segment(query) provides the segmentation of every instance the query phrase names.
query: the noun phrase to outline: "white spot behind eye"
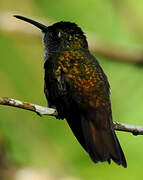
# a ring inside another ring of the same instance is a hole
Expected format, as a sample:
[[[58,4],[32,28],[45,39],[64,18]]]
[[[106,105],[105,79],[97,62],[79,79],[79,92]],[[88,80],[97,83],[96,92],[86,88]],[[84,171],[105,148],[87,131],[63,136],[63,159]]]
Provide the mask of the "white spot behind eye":
[[[59,32],[58,35],[59,39],[61,36],[61,32]]]

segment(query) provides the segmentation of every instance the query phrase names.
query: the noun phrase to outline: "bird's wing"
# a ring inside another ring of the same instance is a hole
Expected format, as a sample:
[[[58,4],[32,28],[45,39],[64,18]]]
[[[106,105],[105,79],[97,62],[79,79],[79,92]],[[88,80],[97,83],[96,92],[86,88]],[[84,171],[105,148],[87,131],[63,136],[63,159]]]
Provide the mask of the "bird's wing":
[[[126,161],[124,155],[117,138],[113,129],[111,107],[110,103],[109,90],[109,86],[108,81],[103,71],[97,62],[93,57],[84,56],[80,53],[75,55],[75,57],[71,56],[71,62],[69,62],[70,53],[68,51],[68,55],[65,56],[64,63],[60,62],[54,73],[54,93],[51,87],[50,97],[56,98],[55,99],[54,103],[60,116],[66,119],[77,139],[83,147],[89,154],[91,158],[94,162],[105,161],[110,162],[110,159],[113,159],[117,164],[122,165],[126,168]],[[66,57],[69,60],[66,63]]]
[[[47,61],[44,66],[45,72],[45,81],[44,90],[46,97],[47,98],[49,107],[56,107],[56,108],[58,112],[58,118],[60,119],[64,119],[65,117],[67,121],[75,136],[84,149],[86,150],[85,140],[83,134],[81,126],[80,115],[78,111],[77,105],[75,101],[72,98],[72,94],[70,90],[70,86],[67,82],[65,78],[65,75],[62,69],[59,70],[57,66],[56,71],[56,75],[52,70],[51,72],[51,67],[49,67],[49,63]],[[57,72],[58,70],[58,74]]]

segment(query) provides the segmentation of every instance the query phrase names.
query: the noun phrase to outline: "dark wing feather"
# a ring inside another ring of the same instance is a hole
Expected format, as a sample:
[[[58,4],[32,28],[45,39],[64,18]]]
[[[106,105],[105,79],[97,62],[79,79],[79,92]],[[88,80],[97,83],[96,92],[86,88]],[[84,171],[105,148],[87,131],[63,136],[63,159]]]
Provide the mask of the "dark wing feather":
[[[46,98],[47,98],[49,107],[56,107],[56,108],[58,112],[58,117],[56,118],[62,119],[66,118],[67,121],[69,125],[75,136],[84,149],[86,150],[85,140],[83,134],[81,126],[80,115],[78,110],[77,105],[73,100],[71,96],[71,93],[69,89],[69,85],[67,83],[64,79],[64,75],[62,71],[60,74],[60,76],[56,77],[51,75],[53,74],[51,72],[50,76],[48,71],[45,71],[45,81],[44,90]],[[46,63],[45,65],[45,70],[46,68]]]
[[[82,146],[89,154],[91,158],[94,162],[100,162],[106,161],[110,162],[110,158],[118,164],[126,167],[126,161],[122,150],[118,140],[113,129],[112,124],[112,112],[109,113],[107,109],[110,108],[110,102],[108,108],[104,106],[99,107],[94,109],[93,107],[91,108],[87,101],[86,108],[85,110],[73,96],[71,89],[71,85],[66,80],[64,72],[60,71],[58,75],[52,74],[54,72],[45,71],[45,93],[50,106],[51,107],[55,106],[58,112],[58,118],[62,119],[66,118],[67,121],[71,129],[79,142]],[[109,86],[107,90],[109,94]],[[93,104],[95,103],[93,98]],[[46,64],[44,68],[46,69]]]

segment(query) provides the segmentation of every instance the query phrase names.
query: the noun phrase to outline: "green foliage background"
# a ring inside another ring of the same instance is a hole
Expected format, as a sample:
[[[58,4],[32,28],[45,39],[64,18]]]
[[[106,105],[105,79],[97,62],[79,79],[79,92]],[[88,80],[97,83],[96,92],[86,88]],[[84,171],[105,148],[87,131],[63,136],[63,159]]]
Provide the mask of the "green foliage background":
[[[16,161],[24,165],[28,165],[50,169],[50,171],[60,175],[77,176],[84,180],[127,179],[133,180],[136,179],[140,180],[143,179],[142,169],[143,165],[143,137],[139,136],[135,137],[128,133],[117,132],[119,138],[127,159],[128,165],[127,169],[118,166],[113,163],[109,165],[105,163],[94,164],[78,143],[67,125],[65,121],[59,121],[52,117],[39,117],[33,113],[14,108],[0,106],[0,128],[9,139],[11,146],[10,156]],[[136,47],[143,44],[142,32],[143,26],[142,22],[143,16],[143,0],[126,0],[122,1],[104,0],[97,1],[93,0],[74,0],[70,1],[64,0],[42,0],[27,0],[23,1],[11,0],[6,1],[2,0],[0,10],[11,11],[15,14],[21,14],[29,17],[34,16],[45,18],[50,18],[55,21],[66,20],[76,22],[85,32],[89,31],[93,33],[98,37],[109,42]],[[20,33],[11,33],[0,31],[0,80],[1,84],[0,93],[1,97],[6,96],[31,102],[36,104],[47,105],[43,91],[43,46],[40,38],[33,38],[33,36],[27,35]],[[107,75],[111,86],[111,95],[113,115],[115,121],[119,121],[125,123],[137,125],[143,125],[143,82],[143,67],[140,65],[109,61],[101,57],[97,57],[100,63]],[[128,19],[133,25],[132,27],[123,20],[127,17],[126,12],[129,12]],[[140,22],[139,32],[135,32],[134,27],[138,26]],[[12,21],[18,21],[13,18]],[[19,21],[19,26],[22,24]]]

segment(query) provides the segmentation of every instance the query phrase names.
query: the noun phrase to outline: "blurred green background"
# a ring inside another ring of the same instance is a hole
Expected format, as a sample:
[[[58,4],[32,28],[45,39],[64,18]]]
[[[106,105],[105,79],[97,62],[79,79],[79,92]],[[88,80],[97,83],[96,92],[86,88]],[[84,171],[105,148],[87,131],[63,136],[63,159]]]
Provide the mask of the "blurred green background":
[[[9,140],[11,147],[9,155],[15,161],[25,166],[29,166],[45,168],[56,174],[78,177],[83,180],[127,179],[134,180],[143,180],[143,175],[142,171],[143,165],[143,136],[133,136],[132,134],[121,132],[117,132],[120,142],[126,156],[129,168],[125,169],[114,164],[101,163],[97,164],[92,163],[89,157],[81,147],[73,135],[65,121],[56,120],[54,117],[40,117],[33,113],[26,111],[10,107],[0,106],[0,127]],[[130,47],[139,47],[143,46],[143,0],[99,0],[71,0],[73,1],[61,0],[58,1],[54,0],[27,0],[23,1],[13,0],[1,0],[0,7],[0,12],[5,11],[9,11],[15,14],[23,15],[30,17],[49,19],[55,22],[63,20],[76,22],[86,32],[90,32],[101,39],[113,43]],[[47,104],[43,91],[43,45],[40,36],[34,36],[19,32],[10,32],[0,29],[0,80],[1,84],[0,93],[1,97],[5,96],[46,106]],[[142,65],[107,60],[101,56],[97,57],[95,51],[95,54],[108,77],[111,87],[111,94],[112,108],[114,121],[137,125],[143,125],[143,69]],[[18,20],[12,17],[6,23],[8,27],[11,21],[18,21]],[[18,22],[20,27],[22,24],[21,20]]]

